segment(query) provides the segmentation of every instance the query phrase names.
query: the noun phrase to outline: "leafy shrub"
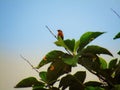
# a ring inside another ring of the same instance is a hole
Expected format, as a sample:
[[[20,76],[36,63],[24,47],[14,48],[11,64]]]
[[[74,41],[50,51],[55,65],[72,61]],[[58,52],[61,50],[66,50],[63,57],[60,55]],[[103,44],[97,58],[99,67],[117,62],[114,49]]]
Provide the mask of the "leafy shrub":
[[[79,40],[76,41],[75,39],[69,40],[71,39],[63,40],[60,37],[55,43],[57,46],[65,48],[65,50],[68,52],[64,52],[59,50],[55,50],[48,52],[42,60],[41,60],[36,69],[38,69],[49,63],[50,63],[50,65],[47,70],[47,71],[38,72],[40,77],[40,80],[38,80],[34,77],[29,77],[24,79],[18,83],[15,87],[16,88],[28,87],[32,87],[33,90],[64,90],[67,88],[69,88],[69,90],[120,90],[120,62],[119,58],[114,58],[107,64],[106,60],[104,58],[100,57],[100,54],[105,54],[111,56],[113,56],[111,52],[105,48],[97,45],[89,45],[90,41],[91,42],[101,35],[105,33],[103,32],[86,32],[81,36]],[[86,75],[86,71],[79,71],[79,70],[74,74],[73,75],[68,72],[72,72],[72,68],[77,67],[79,64],[86,68],[89,71],[93,74],[97,76],[100,80],[99,82],[95,81],[91,81],[85,82]],[[120,38],[120,32],[113,38],[116,39]],[[56,81],[57,82],[59,82],[59,86],[55,86]],[[120,54],[120,51],[117,53]]]

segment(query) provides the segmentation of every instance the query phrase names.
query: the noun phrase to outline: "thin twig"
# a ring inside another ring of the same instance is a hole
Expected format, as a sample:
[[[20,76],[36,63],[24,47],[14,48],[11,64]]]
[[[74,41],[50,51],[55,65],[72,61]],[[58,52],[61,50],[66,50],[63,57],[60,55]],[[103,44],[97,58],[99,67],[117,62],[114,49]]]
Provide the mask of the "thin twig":
[[[111,9],[120,19],[120,16],[116,11],[111,8]]]
[[[46,24],[46,27],[53,36],[57,39],[56,35],[52,32],[48,26]]]
[[[35,68],[29,61],[30,60],[28,60],[20,54],[20,57],[28,63],[38,74],[40,72],[36,69]]]

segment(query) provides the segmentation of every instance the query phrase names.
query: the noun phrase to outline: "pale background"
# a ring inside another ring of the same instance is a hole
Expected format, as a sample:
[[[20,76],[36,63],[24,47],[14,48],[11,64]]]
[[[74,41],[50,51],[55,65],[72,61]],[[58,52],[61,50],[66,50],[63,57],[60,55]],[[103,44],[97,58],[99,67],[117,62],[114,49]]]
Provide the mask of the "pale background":
[[[114,35],[118,33],[120,30],[120,19],[112,12],[110,8],[113,8],[119,15],[120,13],[120,0],[0,0],[0,90],[31,90],[31,88],[23,89],[15,89],[13,88],[18,82],[24,78],[31,76],[35,76],[35,77],[39,78],[38,74],[22,59],[20,58],[20,54],[24,55],[34,66],[38,66],[37,65],[46,53],[54,49],[59,49],[64,50],[62,49],[57,47],[52,43],[56,40],[49,32],[45,27],[45,25],[47,25],[52,29],[55,34],[57,34],[57,29],[62,29],[65,35],[65,39],[70,38],[70,39],[74,38],[78,40],[81,35],[87,31],[103,31],[108,32],[98,38],[90,44],[94,44],[102,46],[108,49],[113,53],[115,57],[118,57],[116,53],[120,48],[120,40],[113,40]],[[91,80],[97,80],[97,78],[93,77],[89,74],[88,73],[87,80],[93,79]],[[108,56],[103,56],[109,61],[112,57]],[[73,72],[74,73],[79,68],[75,68]],[[45,70],[46,68],[45,67],[40,70]],[[79,67],[80,70],[84,70],[83,69]]]

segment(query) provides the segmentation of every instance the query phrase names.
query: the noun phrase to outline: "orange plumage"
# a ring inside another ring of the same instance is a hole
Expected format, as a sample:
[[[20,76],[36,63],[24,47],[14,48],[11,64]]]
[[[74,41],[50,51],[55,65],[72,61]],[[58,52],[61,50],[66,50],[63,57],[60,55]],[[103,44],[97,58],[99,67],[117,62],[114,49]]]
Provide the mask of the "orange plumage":
[[[58,32],[58,39],[60,36],[63,40],[64,38],[64,36],[62,30],[57,30]]]

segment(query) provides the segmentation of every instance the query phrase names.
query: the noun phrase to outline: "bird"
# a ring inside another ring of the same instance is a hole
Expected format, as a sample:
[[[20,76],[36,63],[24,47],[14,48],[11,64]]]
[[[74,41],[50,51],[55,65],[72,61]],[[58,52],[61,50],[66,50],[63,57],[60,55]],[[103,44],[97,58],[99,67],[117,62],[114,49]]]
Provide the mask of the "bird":
[[[58,33],[57,38],[59,39],[60,36],[62,40],[64,39],[64,35],[62,31],[62,30],[59,29],[58,31],[57,29]]]

